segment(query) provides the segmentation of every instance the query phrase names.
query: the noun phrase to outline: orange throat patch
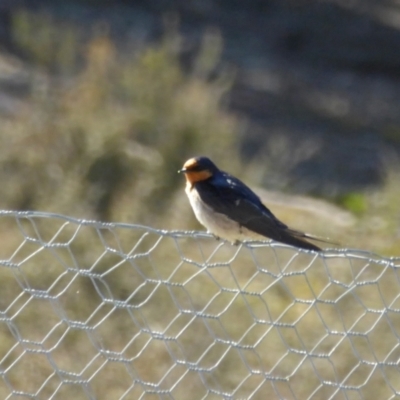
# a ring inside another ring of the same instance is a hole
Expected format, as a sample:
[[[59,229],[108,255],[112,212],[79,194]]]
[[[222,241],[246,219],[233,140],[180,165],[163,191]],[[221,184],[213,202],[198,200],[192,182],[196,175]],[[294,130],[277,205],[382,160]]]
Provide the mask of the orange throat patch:
[[[185,172],[185,176],[187,183],[189,183],[193,188],[193,184],[197,182],[205,180],[211,177],[212,175],[212,173],[208,170],[205,170],[201,171],[192,171],[194,172],[189,171]]]

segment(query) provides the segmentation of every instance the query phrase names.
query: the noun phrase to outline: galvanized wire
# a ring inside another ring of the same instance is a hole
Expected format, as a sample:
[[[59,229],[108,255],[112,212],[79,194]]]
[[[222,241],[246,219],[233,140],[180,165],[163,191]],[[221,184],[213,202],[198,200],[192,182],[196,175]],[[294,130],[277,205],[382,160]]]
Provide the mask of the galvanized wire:
[[[50,213],[1,211],[0,220],[0,397],[8,399],[260,399],[394,399],[400,395],[400,292],[399,259],[358,251],[330,249],[318,254],[271,242],[248,242],[236,247],[200,232],[158,230],[145,226],[82,220]]]

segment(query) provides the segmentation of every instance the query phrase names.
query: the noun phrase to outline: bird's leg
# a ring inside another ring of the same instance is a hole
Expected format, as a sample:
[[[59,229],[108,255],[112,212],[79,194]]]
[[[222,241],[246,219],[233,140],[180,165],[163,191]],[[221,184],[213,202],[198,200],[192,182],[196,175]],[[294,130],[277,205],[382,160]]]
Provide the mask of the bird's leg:
[[[231,243],[233,246],[238,246],[242,243],[241,242],[240,240],[236,240]]]

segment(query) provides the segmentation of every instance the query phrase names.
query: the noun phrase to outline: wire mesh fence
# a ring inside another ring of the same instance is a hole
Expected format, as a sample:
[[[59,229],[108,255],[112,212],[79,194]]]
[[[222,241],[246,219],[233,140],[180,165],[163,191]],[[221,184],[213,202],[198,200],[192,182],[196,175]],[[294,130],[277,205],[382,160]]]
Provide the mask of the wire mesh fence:
[[[205,233],[157,230],[141,226],[83,221],[59,215],[30,212],[0,212],[0,398],[11,399],[326,399],[393,399],[400,395],[400,284],[398,259],[388,259],[364,252],[332,250],[319,254],[300,250],[276,243],[245,243],[237,247],[215,240]]]

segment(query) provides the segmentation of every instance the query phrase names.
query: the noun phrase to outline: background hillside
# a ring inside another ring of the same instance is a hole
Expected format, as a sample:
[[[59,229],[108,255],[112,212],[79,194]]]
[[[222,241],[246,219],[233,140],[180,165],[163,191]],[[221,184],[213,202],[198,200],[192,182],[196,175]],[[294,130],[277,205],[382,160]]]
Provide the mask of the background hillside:
[[[339,211],[322,213],[331,217],[318,223],[319,213],[304,228],[339,240],[342,244],[394,253],[398,243],[397,169],[400,138],[399,96],[400,36],[397,23],[398,9],[394,2],[323,2],[261,1],[245,5],[240,2],[211,1],[93,2],[17,1],[1,2],[0,104],[2,208],[50,211],[97,219],[136,222],[170,228],[197,227],[182,195],[182,178],[174,174],[185,159],[196,154],[206,154],[253,186],[290,194],[317,196],[350,211],[346,227],[341,223],[346,217]],[[294,213],[287,213],[287,198],[273,195],[273,210],[289,223]],[[379,240],[369,238],[376,233]]]

